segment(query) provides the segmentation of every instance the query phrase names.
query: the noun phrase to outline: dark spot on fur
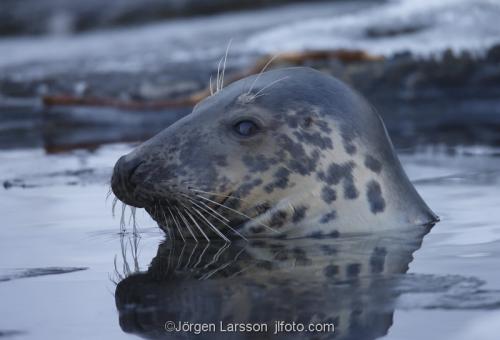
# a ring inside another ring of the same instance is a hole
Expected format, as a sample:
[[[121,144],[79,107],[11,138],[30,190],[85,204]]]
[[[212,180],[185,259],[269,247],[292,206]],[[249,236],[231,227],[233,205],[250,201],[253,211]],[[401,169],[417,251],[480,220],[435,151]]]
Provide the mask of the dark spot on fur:
[[[385,210],[385,201],[382,195],[382,193],[380,185],[377,181],[373,180],[367,184],[367,197],[370,207],[371,213],[376,214],[382,212]]]
[[[320,223],[325,224],[333,220],[337,217],[336,211],[334,210],[333,210],[328,213],[322,216],[320,220]]]
[[[341,134],[345,151],[349,154],[352,155],[356,153],[357,149],[353,142],[353,140],[355,137],[355,132],[351,129],[344,128]]]
[[[243,163],[245,164],[250,172],[262,172],[266,171],[273,165],[277,163],[277,160],[271,157],[267,157],[263,155],[257,155],[245,154],[242,158]]]
[[[347,153],[351,155],[354,155],[356,153],[357,149],[355,145],[350,142],[344,142],[344,148]]]
[[[242,198],[248,195],[254,187],[258,186],[262,184],[262,179],[258,178],[255,179],[247,182],[243,184],[239,187],[235,193],[240,198]]]
[[[274,173],[273,177],[275,178],[274,185],[275,187],[282,188],[286,188],[287,184],[288,184],[290,172],[287,168],[281,167]]]
[[[272,228],[281,228],[284,224],[286,221],[287,217],[287,213],[284,211],[279,210],[272,214],[269,224],[269,226]]]
[[[353,161],[351,161],[341,164],[331,163],[327,169],[326,173],[322,171],[318,172],[318,178],[323,181],[330,185],[335,185],[339,184],[342,179],[343,183],[344,193],[344,198],[349,199],[354,199],[358,197],[359,193],[354,184],[353,170],[356,165]]]
[[[258,215],[262,214],[269,210],[270,208],[271,207],[269,202],[264,202],[254,207],[254,208]]]
[[[293,141],[290,137],[285,134],[279,135],[278,145],[285,151],[289,154],[289,158],[287,161],[287,167],[291,170],[300,174],[304,176],[310,174],[316,170],[317,163],[320,157],[320,150],[314,150],[310,156],[306,153],[302,143]],[[280,159],[284,158],[283,152],[279,152]]]
[[[324,120],[316,119],[315,122],[315,124],[319,127],[321,131],[327,134],[329,134],[333,131],[332,130],[329,126],[328,122]]]
[[[273,181],[267,184],[264,188],[264,189],[267,193],[271,193],[275,188],[279,188],[283,189],[286,188],[289,182],[289,178],[290,172],[287,168],[283,167],[280,167],[273,175]]]
[[[322,136],[320,132],[295,131],[294,134],[297,138],[300,141],[306,144],[313,145],[322,149],[333,149],[333,144],[331,138],[327,136]]]
[[[298,223],[299,222],[305,218],[308,207],[302,205],[295,208],[294,211],[292,218],[292,220],[294,223]]]
[[[348,277],[355,277],[359,275],[361,269],[361,265],[359,263],[355,263],[353,264],[349,264],[346,268],[346,273]]]
[[[325,203],[329,204],[336,200],[337,196],[336,195],[336,191],[333,189],[327,186],[324,186],[322,189],[321,193],[321,197]]]
[[[272,193],[274,189],[274,187],[273,183],[268,183],[270,184],[266,184],[264,187],[264,191],[269,194],[270,193]]]
[[[353,182],[349,181],[350,182],[344,182],[344,197],[347,199],[356,199],[359,195],[359,193]]]
[[[333,265],[331,264],[327,266],[323,269],[323,272],[326,277],[333,277],[339,273],[339,268],[337,265]]]
[[[367,155],[364,163],[366,167],[376,173],[380,173],[380,172],[382,168],[382,163],[370,155]]]

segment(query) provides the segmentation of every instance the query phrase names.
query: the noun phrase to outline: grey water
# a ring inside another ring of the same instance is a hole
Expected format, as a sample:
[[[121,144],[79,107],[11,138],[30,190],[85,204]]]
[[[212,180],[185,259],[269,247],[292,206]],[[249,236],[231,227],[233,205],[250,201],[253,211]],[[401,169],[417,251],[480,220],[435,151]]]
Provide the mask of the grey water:
[[[399,150],[400,158],[413,183],[429,205],[442,219],[436,226],[421,226],[388,234],[368,235],[351,238],[237,242],[228,246],[221,244],[172,244],[145,213],[138,213],[138,235],[134,235],[128,209],[125,217],[126,233],[120,233],[121,206],[117,206],[113,217],[111,199],[106,199],[111,168],[117,158],[133,146],[126,144],[102,146],[94,151],[79,150],[50,156],[40,149],[0,151],[0,177],[4,185],[0,190],[0,337],[23,339],[74,339],[169,338],[192,339],[193,332],[165,332],[166,321],[269,323],[269,332],[207,333],[197,336],[204,338],[240,338],[261,339],[271,337],[275,321],[333,323],[336,331],[310,334],[281,332],[277,338],[403,339],[439,338],[444,339],[496,339],[500,328],[500,273],[498,269],[500,250],[500,150],[489,147],[431,147],[414,150]]]

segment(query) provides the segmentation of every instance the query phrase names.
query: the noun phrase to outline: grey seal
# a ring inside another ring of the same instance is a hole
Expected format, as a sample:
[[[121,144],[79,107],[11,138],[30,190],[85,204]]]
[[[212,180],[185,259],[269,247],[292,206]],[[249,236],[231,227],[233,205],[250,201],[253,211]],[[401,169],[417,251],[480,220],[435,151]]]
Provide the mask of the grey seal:
[[[285,238],[333,236],[386,230],[436,222],[437,218],[419,195],[402,168],[381,118],[362,96],[335,78],[310,68],[298,67],[273,70],[245,78],[231,84],[198,103],[190,114],[181,119],[118,160],[114,168],[111,184],[115,196],[126,204],[145,209],[163,230],[178,238],[210,239],[221,238],[227,241],[234,237],[278,237]]]

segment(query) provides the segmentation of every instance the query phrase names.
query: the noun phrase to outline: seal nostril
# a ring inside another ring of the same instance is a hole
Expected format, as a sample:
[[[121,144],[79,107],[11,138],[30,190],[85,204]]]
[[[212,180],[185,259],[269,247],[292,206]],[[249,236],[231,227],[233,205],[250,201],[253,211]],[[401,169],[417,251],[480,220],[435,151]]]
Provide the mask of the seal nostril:
[[[118,161],[115,167],[115,169],[123,181],[127,182],[127,184],[134,184],[132,180],[132,177],[141,164],[145,161],[138,159],[126,160],[126,156],[122,156]]]
[[[137,170],[144,162],[143,160],[133,158],[129,160],[126,156],[122,156],[116,163],[114,169],[112,179],[112,187],[113,191],[118,198],[129,205],[138,206],[141,204],[135,194],[135,191],[140,183],[140,179],[136,176]]]
[[[129,183],[133,183],[132,181],[132,177],[141,164],[145,162],[144,161],[140,161],[135,164],[134,164],[130,167],[129,167],[128,171],[128,175],[127,179],[131,182]]]

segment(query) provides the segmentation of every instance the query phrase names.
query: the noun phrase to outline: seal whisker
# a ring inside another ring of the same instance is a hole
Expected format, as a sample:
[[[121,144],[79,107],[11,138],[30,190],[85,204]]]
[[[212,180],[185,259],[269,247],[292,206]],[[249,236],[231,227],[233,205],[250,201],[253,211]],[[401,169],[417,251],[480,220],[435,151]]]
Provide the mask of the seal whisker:
[[[125,212],[127,205],[124,203],[122,203],[121,215],[120,220],[120,227],[121,233],[125,233],[126,229],[125,220]]]
[[[267,68],[280,54],[275,54],[277,55],[272,56],[269,60],[263,67],[252,83],[247,93],[248,94],[250,94],[254,86],[261,76],[265,71]]]
[[[215,218],[225,225],[226,226],[232,231],[246,241],[248,241],[248,239],[243,236],[243,235],[233,228],[228,224],[216,216],[215,216],[201,207],[197,205],[198,207],[206,212],[211,216]],[[213,226],[213,224],[208,221],[208,219],[200,213],[197,209],[193,208],[200,216]],[[195,201],[194,203],[193,201],[192,203],[196,205]]]
[[[195,208],[193,208],[195,212],[201,216],[214,232],[216,232],[224,241],[229,242],[231,241],[219,230],[202,214]]]
[[[209,206],[205,203],[201,201],[197,201],[190,197],[191,196],[185,195],[183,196],[187,197],[190,202],[198,206],[199,207],[196,203],[200,203],[201,204],[205,207],[207,208],[214,213],[219,216],[224,220],[228,222],[229,222],[229,219],[226,218],[217,212],[216,210]],[[197,195],[196,197],[198,197]]]
[[[178,260],[176,268],[177,269],[181,267],[184,251],[187,243],[184,242],[182,247],[181,252],[179,256],[179,260]]]
[[[247,200],[241,199],[241,198],[229,195],[225,195],[212,192],[195,189],[190,188],[189,190],[196,192],[203,193],[216,196],[224,197],[230,199],[234,199],[247,203],[252,203]]]
[[[113,193],[112,190],[111,186],[109,186],[108,191],[106,195],[105,202],[107,202],[109,198],[112,194]]]
[[[217,252],[214,256],[211,262],[210,262],[203,267],[205,269],[214,264],[218,261],[220,257],[225,250],[230,247],[230,243],[225,242],[222,246]]]
[[[268,84],[262,88],[252,96],[253,99],[258,98],[258,97],[263,95],[262,92],[266,89],[267,89],[276,84],[279,83],[279,82],[289,78],[289,76],[285,76],[272,82]]]
[[[115,208],[118,201],[118,198],[115,196],[112,203],[112,216],[114,219],[115,215]]]
[[[197,196],[199,197],[210,202],[229,210],[257,223],[258,224],[263,226],[272,231],[276,233],[280,233],[278,231],[261,222],[257,221],[256,219],[249,216],[239,211],[228,207],[224,205],[214,201],[202,196]]]
[[[170,230],[170,226],[167,226],[167,215],[165,213],[165,208],[164,210],[162,206],[161,211],[161,212],[163,216],[163,225],[164,223],[166,230],[167,228],[168,238],[169,240],[173,240],[174,238],[172,236],[172,231]]]
[[[182,233],[181,228],[177,220],[172,212],[170,208],[167,207],[168,210],[180,235],[185,245],[186,241]]]
[[[130,207],[130,211],[131,211],[129,218],[128,225],[132,224],[131,223],[132,221],[133,228],[133,232],[136,236],[138,233],[136,221],[136,207]]]
[[[213,271],[206,274],[199,279],[201,280],[206,280],[208,279],[216,273],[224,269],[229,266],[229,265],[233,263],[233,261],[229,261],[225,263],[218,267],[214,270]]]
[[[138,255],[139,239],[140,239],[138,236],[134,234],[133,237],[133,242],[129,237],[130,248],[131,246],[131,251],[134,263],[134,272],[139,272],[140,268],[139,269]]]
[[[180,217],[183,221],[185,226],[188,230],[189,232],[192,236],[195,241],[195,242],[199,242],[198,241],[196,237],[196,236],[189,225],[188,221],[185,218],[181,211],[176,207],[174,208],[177,210]]]
[[[189,265],[191,261],[191,259],[194,254],[195,253],[198,246],[198,242],[196,242],[188,258],[188,260],[185,266],[184,267],[185,269],[189,269]]]
[[[212,75],[210,75],[209,81],[209,85],[210,95],[213,96],[214,94],[212,82]]]
[[[201,277],[200,280],[204,280],[208,279],[216,273],[224,269],[230,265],[237,261],[238,258],[245,249],[246,248],[242,248],[235,257],[234,259],[228,261],[217,268],[211,272],[208,273]]]
[[[131,273],[129,263],[128,265],[127,256],[127,248],[126,244],[124,240],[124,236],[122,235],[121,234],[120,240],[120,244],[122,257],[123,263],[123,272],[125,277],[126,277]]]
[[[162,207],[162,212],[164,219],[164,223],[167,230],[169,240],[172,240],[173,242],[174,238],[172,236],[172,232],[169,226],[167,226],[167,218],[164,210]]]
[[[210,243],[207,243],[204,248],[201,254],[200,255],[198,260],[193,267],[194,268],[198,267],[198,266],[201,262],[206,251],[210,246]]]
[[[219,90],[220,78],[220,70],[221,64],[223,59],[221,58],[219,61],[217,69],[217,73],[216,86],[216,91],[215,93],[219,92],[220,88]]]
[[[210,242],[210,240],[202,229],[198,223],[194,218],[189,212],[188,208],[184,207],[186,209],[184,210],[187,215],[193,222],[197,228],[207,241],[208,242]]]
[[[232,39],[230,39],[227,46],[225,54],[224,59],[221,76],[221,81],[220,88],[222,91],[224,84],[224,80],[226,65],[227,58],[228,54],[232,41]]]

